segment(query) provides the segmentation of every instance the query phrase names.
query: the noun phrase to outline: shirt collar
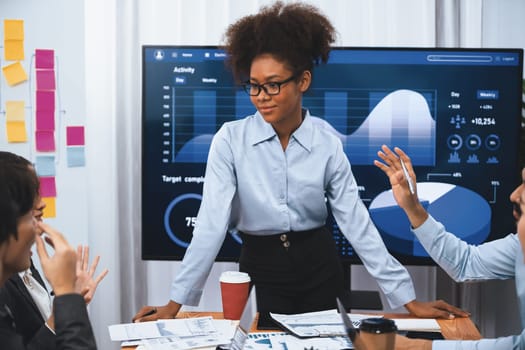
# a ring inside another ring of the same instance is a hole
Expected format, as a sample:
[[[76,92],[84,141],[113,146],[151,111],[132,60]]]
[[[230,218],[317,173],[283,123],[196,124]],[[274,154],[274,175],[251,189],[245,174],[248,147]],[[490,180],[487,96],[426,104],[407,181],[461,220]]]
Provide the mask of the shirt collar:
[[[303,113],[304,117],[303,121],[297,130],[292,134],[292,138],[293,138],[305,149],[310,152],[311,150],[313,134],[313,125],[311,120],[309,111],[303,108]],[[277,136],[274,129],[272,128],[271,124],[267,123],[259,112],[257,111],[254,116],[255,118],[255,129],[253,135],[252,142],[252,146],[257,144],[271,139]]]
[[[32,276],[32,273],[30,267],[29,269],[19,272],[18,273],[21,278],[22,278],[27,275],[28,276]]]
[[[255,127],[253,131],[252,144],[253,145],[269,140],[276,136],[275,130],[272,128],[271,124],[267,123],[259,112],[257,111],[254,116],[255,120]]]

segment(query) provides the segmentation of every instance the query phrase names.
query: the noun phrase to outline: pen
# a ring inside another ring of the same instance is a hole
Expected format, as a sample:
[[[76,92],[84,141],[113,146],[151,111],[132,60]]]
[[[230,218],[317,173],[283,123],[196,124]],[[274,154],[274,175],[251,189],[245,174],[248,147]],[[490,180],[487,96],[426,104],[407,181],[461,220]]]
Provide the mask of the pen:
[[[154,308],[150,310],[141,316],[144,317],[149,316],[155,314],[157,312],[157,308]]]
[[[411,178],[408,173],[408,171],[405,165],[403,160],[400,157],[400,160],[402,168],[404,175],[408,183],[410,192],[411,194],[415,194],[415,190],[414,185]]]

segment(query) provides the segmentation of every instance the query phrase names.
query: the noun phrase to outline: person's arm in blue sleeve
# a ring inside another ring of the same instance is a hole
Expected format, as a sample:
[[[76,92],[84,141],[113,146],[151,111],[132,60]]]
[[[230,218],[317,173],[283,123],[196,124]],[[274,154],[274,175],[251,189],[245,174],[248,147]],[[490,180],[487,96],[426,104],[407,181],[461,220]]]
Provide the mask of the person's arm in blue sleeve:
[[[395,343],[395,350],[476,350],[520,350],[525,349],[525,331],[524,329],[520,335],[510,336],[491,339],[469,340],[434,340],[434,341],[419,339],[410,339],[403,336],[397,335]]]

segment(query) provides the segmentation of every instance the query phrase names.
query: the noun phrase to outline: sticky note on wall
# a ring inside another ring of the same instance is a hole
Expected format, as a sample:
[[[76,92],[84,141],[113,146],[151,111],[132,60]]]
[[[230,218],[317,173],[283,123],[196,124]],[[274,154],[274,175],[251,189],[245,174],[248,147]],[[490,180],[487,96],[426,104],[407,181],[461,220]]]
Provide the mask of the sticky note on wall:
[[[27,142],[27,135],[26,126],[24,121],[8,121],[7,123],[6,121],[7,141],[10,143]]]
[[[68,146],[66,152],[67,150],[67,163],[68,167],[81,167],[85,166],[85,147],[81,146]]]
[[[54,119],[55,115],[54,111],[40,111],[38,109],[35,113],[36,125],[36,130],[49,130],[54,131],[55,129],[55,121]]]
[[[55,157],[50,155],[51,156],[37,156],[35,160],[35,166],[37,174],[42,177],[51,176],[56,176],[55,159]]]
[[[22,99],[21,101],[7,101],[6,104],[6,120],[9,121],[25,121],[25,103]]]
[[[5,78],[9,86],[13,86],[18,84],[27,80],[27,75],[21,63],[19,62],[15,62],[15,63],[2,67],[2,70]]]
[[[4,40],[24,40],[24,21],[19,19],[8,19],[4,20]]]
[[[84,127],[82,126],[68,126],[66,129],[66,144],[69,146],[81,146],[85,144],[84,131]]]
[[[37,69],[36,72],[36,82],[37,90],[55,90],[56,88],[55,75],[55,71],[51,69]]]
[[[54,50],[46,49],[36,49],[35,52],[35,68],[38,69],[54,69]]]
[[[53,91],[36,91],[36,110],[39,111],[55,111],[55,92]]]
[[[5,40],[4,43],[4,54],[5,60],[12,61],[20,61],[24,60],[24,41],[20,40]]]
[[[42,152],[51,152],[55,151],[56,147],[55,144],[54,131],[48,130],[38,130],[35,132],[36,146],[36,150]]]
[[[57,194],[56,187],[55,177],[41,177],[39,178],[40,186],[40,196],[43,197],[56,197]]]
[[[43,202],[47,205],[46,206],[43,213],[43,217],[46,218],[52,218],[56,217],[56,198],[54,197],[42,197]]]

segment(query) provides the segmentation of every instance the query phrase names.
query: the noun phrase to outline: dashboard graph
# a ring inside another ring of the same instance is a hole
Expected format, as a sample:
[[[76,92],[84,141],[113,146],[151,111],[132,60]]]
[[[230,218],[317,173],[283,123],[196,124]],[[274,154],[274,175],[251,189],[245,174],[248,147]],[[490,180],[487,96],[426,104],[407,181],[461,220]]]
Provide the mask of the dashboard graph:
[[[435,122],[432,116],[435,115],[435,92],[420,93],[412,90],[397,90],[390,92],[368,92],[367,106],[369,110],[362,123],[354,133],[349,135],[345,134],[347,128],[346,123],[349,117],[349,109],[347,104],[353,91],[324,91],[322,98],[325,106],[322,116],[315,116],[313,120],[315,124],[330,131],[341,140],[346,154],[354,165],[370,165],[376,157],[376,153],[382,144],[396,144],[410,154],[415,165],[435,165]],[[173,127],[171,144],[174,145],[172,161],[176,163],[205,163],[214,133],[221,126],[217,124],[217,90],[195,90],[192,95],[177,97],[173,87],[172,98],[174,102],[172,111],[177,111],[180,103],[182,109],[191,106],[192,118],[182,118],[178,124],[175,115],[170,116]],[[244,91],[236,91],[228,102],[233,104],[236,118],[240,118],[253,114],[255,110]],[[185,122],[186,119],[191,119],[193,124],[188,126]],[[184,131],[192,129],[189,137]],[[309,98],[305,97],[305,105],[309,103]],[[224,101],[228,98],[223,96]]]
[[[425,209],[437,220],[443,223],[449,232],[454,232],[461,239],[472,244],[479,244],[485,241],[490,233],[491,223],[491,209],[489,203],[477,193],[463,187],[446,183],[424,182],[417,185],[418,196]],[[410,229],[410,224],[402,209],[398,206],[393,197],[392,190],[381,192],[372,202],[369,207],[370,214],[380,232],[386,244],[402,254],[426,257],[427,253]]]
[[[434,264],[414,237],[404,213],[392,201],[388,180],[373,163],[382,144],[400,147],[409,155],[416,171],[420,199],[431,214],[453,232],[469,243],[476,244],[495,239],[515,230],[508,195],[519,182],[518,154],[521,107],[521,83],[523,68],[523,51],[519,49],[344,48],[334,48],[327,64],[315,66],[311,88],[303,96],[302,106],[309,110],[313,123],[338,137],[351,164],[361,198],[390,252],[404,264]],[[256,111],[247,94],[233,82],[231,74],[224,66],[225,53],[215,46],[160,46],[143,46],[142,107],[142,255],[144,259],[163,260],[181,260],[191,239],[201,201],[207,158],[213,137],[223,123],[253,115]],[[342,260],[358,264],[360,260],[330,214],[326,224],[332,232]],[[232,226],[217,257],[219,261],[237,261],[242,242]],[[454,60],[459,54],[463,60]]]

